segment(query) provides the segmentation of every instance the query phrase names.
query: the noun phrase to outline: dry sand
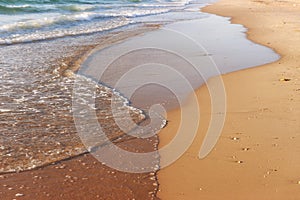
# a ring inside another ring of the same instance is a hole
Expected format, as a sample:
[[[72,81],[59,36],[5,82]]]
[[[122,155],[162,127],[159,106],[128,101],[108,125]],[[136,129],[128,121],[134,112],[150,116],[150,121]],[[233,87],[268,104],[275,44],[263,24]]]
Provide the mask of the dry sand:
[[[244,0],[222,0],[210,6],[206,7],[203,11],[233,18],[231,22],[245,25],[248,29],[248,38],[255,42],[271,47],[283,57],[277,62],[228,74],[222,76],[225,86],[227,97],[227,114],[224,128],[221,136],[214,150],[204,160],[199,160],[197,156],[207,128],[210,116],[210,99],[206,85],[196,91],[201,109],[201,120],[197,136],[192,145],[180,159],[170,166],[160,171],[158,175],[160,186],[159,197],[164,200],[189,199],[195,200],[202,199],[226,199],[230,200],[239,199],[243,200],[252,199],[281,199],[300,199],[300,105],[300,14],[300,0],[279,1],[265,0],[258,1]],[[169,121],[168,126],[160,132],[161,147],[168,143],[175,134],[180,122],[180,110],[169,111],[167,117]],[[213,83],[214,79],[209,80]]]
[[[282,59],[276,63],[271,64],[258,68],[240,71],[223,76],[228,99],[228,110],[225,126],[219,142],[213,152],[203,160],[199,160],[197,156],[210,118],[209,97],[206,87],[200,88],[197,92],[201,109],[201,122],[197,137],[191,148],[173,165],[159,172],[160,191],[159,196],[163,199],[273,199],[298,199],[300,195],[300,175],[299,171],[300,163],[300,144],[300,134],[299,113],[300,85],[297,79],[300,74],[300,49],[300,26],[299,3],[288,1],[256,1],[238,0],[232,1],[224,0],[204,10],[226,16],[234,16],[233,23],[240,23],[250,28],[249,33],[249,38],[256,42],[269,46],[282,55]],[[151,199],[156,187],[156,182],[152,173],[138,174],[132,174],[117,172],[97,162],[91,155],[88,154],[35,170],[18,173],[0,175],[0,199],[135,199]],[[168,126],[160,133],[161,145],[166,144],[178,127],[180,110],[174,110],[168,113]],[[144,148],[148,145],[138,145],[133,141],[129,146]],[[213,83],[214,79],[209,80]]]

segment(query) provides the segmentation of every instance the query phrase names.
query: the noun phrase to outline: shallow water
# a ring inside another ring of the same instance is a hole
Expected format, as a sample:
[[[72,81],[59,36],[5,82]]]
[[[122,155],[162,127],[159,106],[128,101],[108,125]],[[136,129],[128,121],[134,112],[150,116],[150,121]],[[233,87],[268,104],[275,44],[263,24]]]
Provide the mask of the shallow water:
[[[0,173],[20,171],[34,168],[84,153],[97,146],[101,146],[109,140],[117,140],[145,118],[145,114],[141,111],[128,105],[128,100],[115,91],[81,75],[74,75],[72,70],[76,70],[77,61],[89,50],[98,45],[105,47],[125,38],[151,29],[161,23],[189,18],[190,14],[184,16],[177,13],[190,13],[195,11],[176,10],[176,14],[172,15],[169,11],[163,16],[146,14],[138,15],[119,12],[121,10],[140,12],[142,8],[152,12],[151,1],[139,5],[129,2],[129,7],[122,7],[114,5],[119,1],[111,1],[112,8],[109,12],[114,15],[125,15],[106,18],[85,20],[75,19],[76,24],[69,23],[68,18],[62,23],[47,24],[39,24],[40,20],[47,20],[57,15],[73,16],[86,11],[87,2],[75,1],[80,5],[80,9],[73,7],[66,11],[60,7],[64,2],[52,5],[50,1],[44,5],[35,4],[27,7],[27,1],[19,1],[15,4],[0,1],[1,6],[12,7],[6,13],[1,11],[0,24],[0,85]],[[106,137],[100,134],[96,135],[92,143],[84,145],[81,140],[84,135],[78,134],[79,125],[74,123],[74,111],[77,119],[85,120],[87,116],[85,109],[92,109],[94,113],[93,118],[102,125]],[[164,120],[159,115],[155,126],[142,131],[132,131],[136,136],[156,132],[165,124]],[[120,128],[116,122],[116,115],[120,122],[129,117],[134,124],[126,126],[126,130]],[[179,6],[174,2],[170,2],[164,7],[175,6],[179,9],[186,4],[182,1]],[[155,154],[155,161],[149,166],[152,171],[156,169],[158,158]],[[76,93],[80,98],[73,99],[75,79],[77,82]],[[32,6],[39,7],[39,11],[30,10]],[[97,2],[97,6],[102,6],[101,2]],[[88,104],[87,100],[92,100],[92,104]],[[117,7],[118,12],[113,11]],[[65,13],[73,12],[70,15]],[[114,109],[112,114],[112,104]]]
[[[99,63],[103,64],[126,50],[149,47],[177,51],[188,60],[192,59],[201,68],[206,63],[211,63],[210,56],[212,55],[218,64],[226,64],[220,69],[222,73],[272,61],[277,58],[275,53],[267,49],[247,42],[243,34],[230,38],[233,33],[240,33],[244,31],[242,27],[229,28],[222,41],[237,41],[243,40],[246,45],[254,47],[251,51],[241,51],[240,55],[246,55],[259,49],[261,58],[252,63],[250,55],[249,60],[235,59],[236,54],[226,48],[220,48],[208,39],[214,36],[220,37],[215,30],[216,25],[223,30],[230,26],[227,19],[212,18],[197,11],[202,3],[192,2],[187,5],[181,4],[174,10],[157,15],[122,16],[122,21],[112,21],[108,19],[81,21],[74,25],[67,23],[35,27],[13,28],[8,32],[0,30],[0,85],[0,173],[19,171],[30,169],[75,156],[84,152],[91,151],[111,140],[116,141],[126,133],[146,139],[156,133],[165,123],[163,118],[164,110],[159,106],[150,107],[156,103],[166,107],[173,103],[180,102],[184,96],[204,82],[206,78],[216,74],[209,72],[205,78],[195,75],[195,68],[186,71],[183,67],[188,63],[173,55],[147,49],[115,62],[103,77],[99,79]],[[115,86],[124,73],[131,69],[133,63],[138,65],[151,60],[163,64],[169,64],[177,69],[180,74],[187,78],[188,87],[183,87],[176,74],[163,71],[163,66],[148,65],[150,70],[139,70],[129,76],[130,80]],[[170,34],[170,29],[174,33],[179,31],[196,38],[202,34],[204,39],[201,43],[205,44],[205,49],[200,49],[185,38],[178,40],[178,35]],[[128,40],[115,46],[108,47],[113,43],[145,31],[150,30],[160,24],[164,24],[175,21],[180,21],[169,25],[164,29]],[[74,75],[71,70],[76,69],[77,62],[88,50],[100,45],[85,62],[78,75]],[[131,95],[132,88],[136,89],[143,80],[152,80],[152,84],[161,80],[165,87],[159,87],[147,84],[137,90],[137,94]],[[6,17],[19,23],[26,14],[17,13],[16,15],[6,13]],[[152,155],[155,161],[146,166],[144,170],[157,170],[158,158],[156,153]],[[87,119],[94,120],[101,125],[102,131],[106,134],[97,134],[98,126],[92,126]],[[134,106],[144,109],[145,112],[129,106],[126,98],[130,98]],[[185,22],[179,22],[188,19],[198,19],[196,24]],[[143,121],[147,115],[151,115],[151,121]],[[102,58],[103,48],[109,52]],[[175,90],[171,92],[168,87],[170,83]],[[242,44],[237,50],[247,49]],[[153,8],[146,3],[143,8]],[[135,129],[138,123],[142,123],[139,129]],[[113,16],[113,20],[119,19],[120,16]],[[50,12],[42,11],[46,16]],[[195,29],[187,29],[186,25]],[[76,95],[74,100],[74,84]],[[95,72],[93,67],[98,68]],[[82,129],[86,131],[77,131]]]
[[[72,105],[72,93],[74,85],[74,78],[62,76],[61,70],[73,65],[70,58],[77,59],[78,54],[87,50],[90,45],[94,45],[102,42],[103,35],[86,36],[33,43],[22,44],[0,47],[0,54],[1,61],[0,70],[1,74],[0,101],[0,156],[1,160],[0,165],[0,173],[16,171],[20,171],[33,168],[71,157],[86,152],[89,147],[83,145],[77,133],[73,118]],[[133,118],[137,121],[141,121],[145,116],[139,111],[126,105],[126,100],[115,92],[84,77],[76,76],[84,92],[82,95],[88,95],[87,88],[93,88],[96,92],[91,97],[98,103],[95,109],[97,114],[97,118],[109,132],[109,138],[114,138],[125,133],[115,127],[109,116],[111,116],[110,108],[112,103],[118,106],[118,110],[120,117],[125,110],[130,110]],[[82,42],[87,46],[81,46]]]
[[[153,104],[160,104],[167,110],[173,109],[183,104],[186,97],[212,77],[227,73],[276,61],[280,57],[273,50],[264,46],[256,44],[247,39],[245,33],[246,29],[242,26],[237,24],[231,24],[228,18],[207,14],[201,13],[196,15],[197,19],[176,22],[166,25],[161,29],[153,31],[137,37],[131,38],[126,41],[108,48],[96,50],[87,58],[80,69],[80,73],[93,77],[118,90],[131,100],[134,106],[146,110],[150,109]]]

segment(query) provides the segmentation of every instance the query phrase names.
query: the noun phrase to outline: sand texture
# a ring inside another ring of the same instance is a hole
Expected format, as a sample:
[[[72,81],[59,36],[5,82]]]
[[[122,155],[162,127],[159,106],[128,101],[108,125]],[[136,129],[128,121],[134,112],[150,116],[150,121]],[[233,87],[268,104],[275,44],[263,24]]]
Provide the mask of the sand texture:
[[[213,13],[223,16],[232,17],[232,23],[242,24],[248,28],[247,37],[254,42],[268,46],[281,55],[281,59],[277,62],[228,74],[222,76],[224,82],[227,98],[227,109],[225,125],[220,138],[214,150],[203,161],[197,158],[199,150],[206,132],[211,115],[210,110],[210,98],[206,85],[196,91],[201,109],[201,118],[197,136],[192,145],[179,160],[172,165],[160,171],[158,175],[160,186],[160,191],[157,195],[162,199],[208,199],[239,199],[243,200],[252,199],[273,199],[300,199],[300,176],[299,172],[300,164],[300,85],[299,81],[300,73],[300,17],[299,13],[300,7],[300,1],[270,1],[264,0],[260,1],[242,0],[222,0],[205,8],[205,12]],[[180,110],[174,110],[168,113],[168,126],[160,132],[161,147],[169,142],[176,132],[180,122]],[[208,83],[212,85],[215,79],[211,79]]]

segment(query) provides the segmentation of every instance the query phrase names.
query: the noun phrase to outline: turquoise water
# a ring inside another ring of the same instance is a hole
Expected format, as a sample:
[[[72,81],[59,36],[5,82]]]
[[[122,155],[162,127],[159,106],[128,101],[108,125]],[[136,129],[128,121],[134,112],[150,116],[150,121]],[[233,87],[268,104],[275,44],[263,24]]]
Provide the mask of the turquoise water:
[[[53,38],[86,34],[104,31],[136,23],[143,22],[142,17],[172,12],[184,9],[187,5],[191,3],[190,0],[0,0],[0,44],[7,44],[32,41]]]

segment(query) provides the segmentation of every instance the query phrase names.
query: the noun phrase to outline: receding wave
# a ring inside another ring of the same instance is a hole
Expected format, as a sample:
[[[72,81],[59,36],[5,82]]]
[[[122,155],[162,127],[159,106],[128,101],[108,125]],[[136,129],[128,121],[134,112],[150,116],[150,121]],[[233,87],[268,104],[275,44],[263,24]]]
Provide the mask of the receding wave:
[[[0,155],[1,159],[0,166],[0,173],[19,171],[30,169],[64,159],[86,152],[87,148],[82,143],[76,132],[72,111],[72,93],[74,82],[74,78],[61,76],[60,72],[71,66],[67,65],[81,54],[85,48],[101,44],[105,35],[105,31],[112,31],[117,28],[132,24],[139,23],[139,19],[154,15],[170,12],[175,9],[179,9],[189,1],[185,0],[13,0],[0,0],[0,84]],[[125,113],[129,110],[131,115],[136,122],[142,121],[145,117],[139,110],[129,106],[127,101],[113,90],[98,84],[82,76],[78,76],[84,87],[80,88],[83,96],[87,94],[88,89],[92,86],[96,88],[96,94],[90,97],[95,99],[94,107],[98,120],[104,125],[104,129],[112,139],[125,133],[113,123],[110,109],[113,101],[118,107],[118,117],[126,117]],[[104,32],[104,34],[89,34],[96,32]],[[83,35],[85,37],[64,37]],[[62,38],[58,40],[48,40],[48,39]],[[44,40],[44,42],[30,42]],[[81,98],[77,101],[85,100]],[[162,125],[166,124],[163,120]],[[19,43],[15,45],[6,45]]]

